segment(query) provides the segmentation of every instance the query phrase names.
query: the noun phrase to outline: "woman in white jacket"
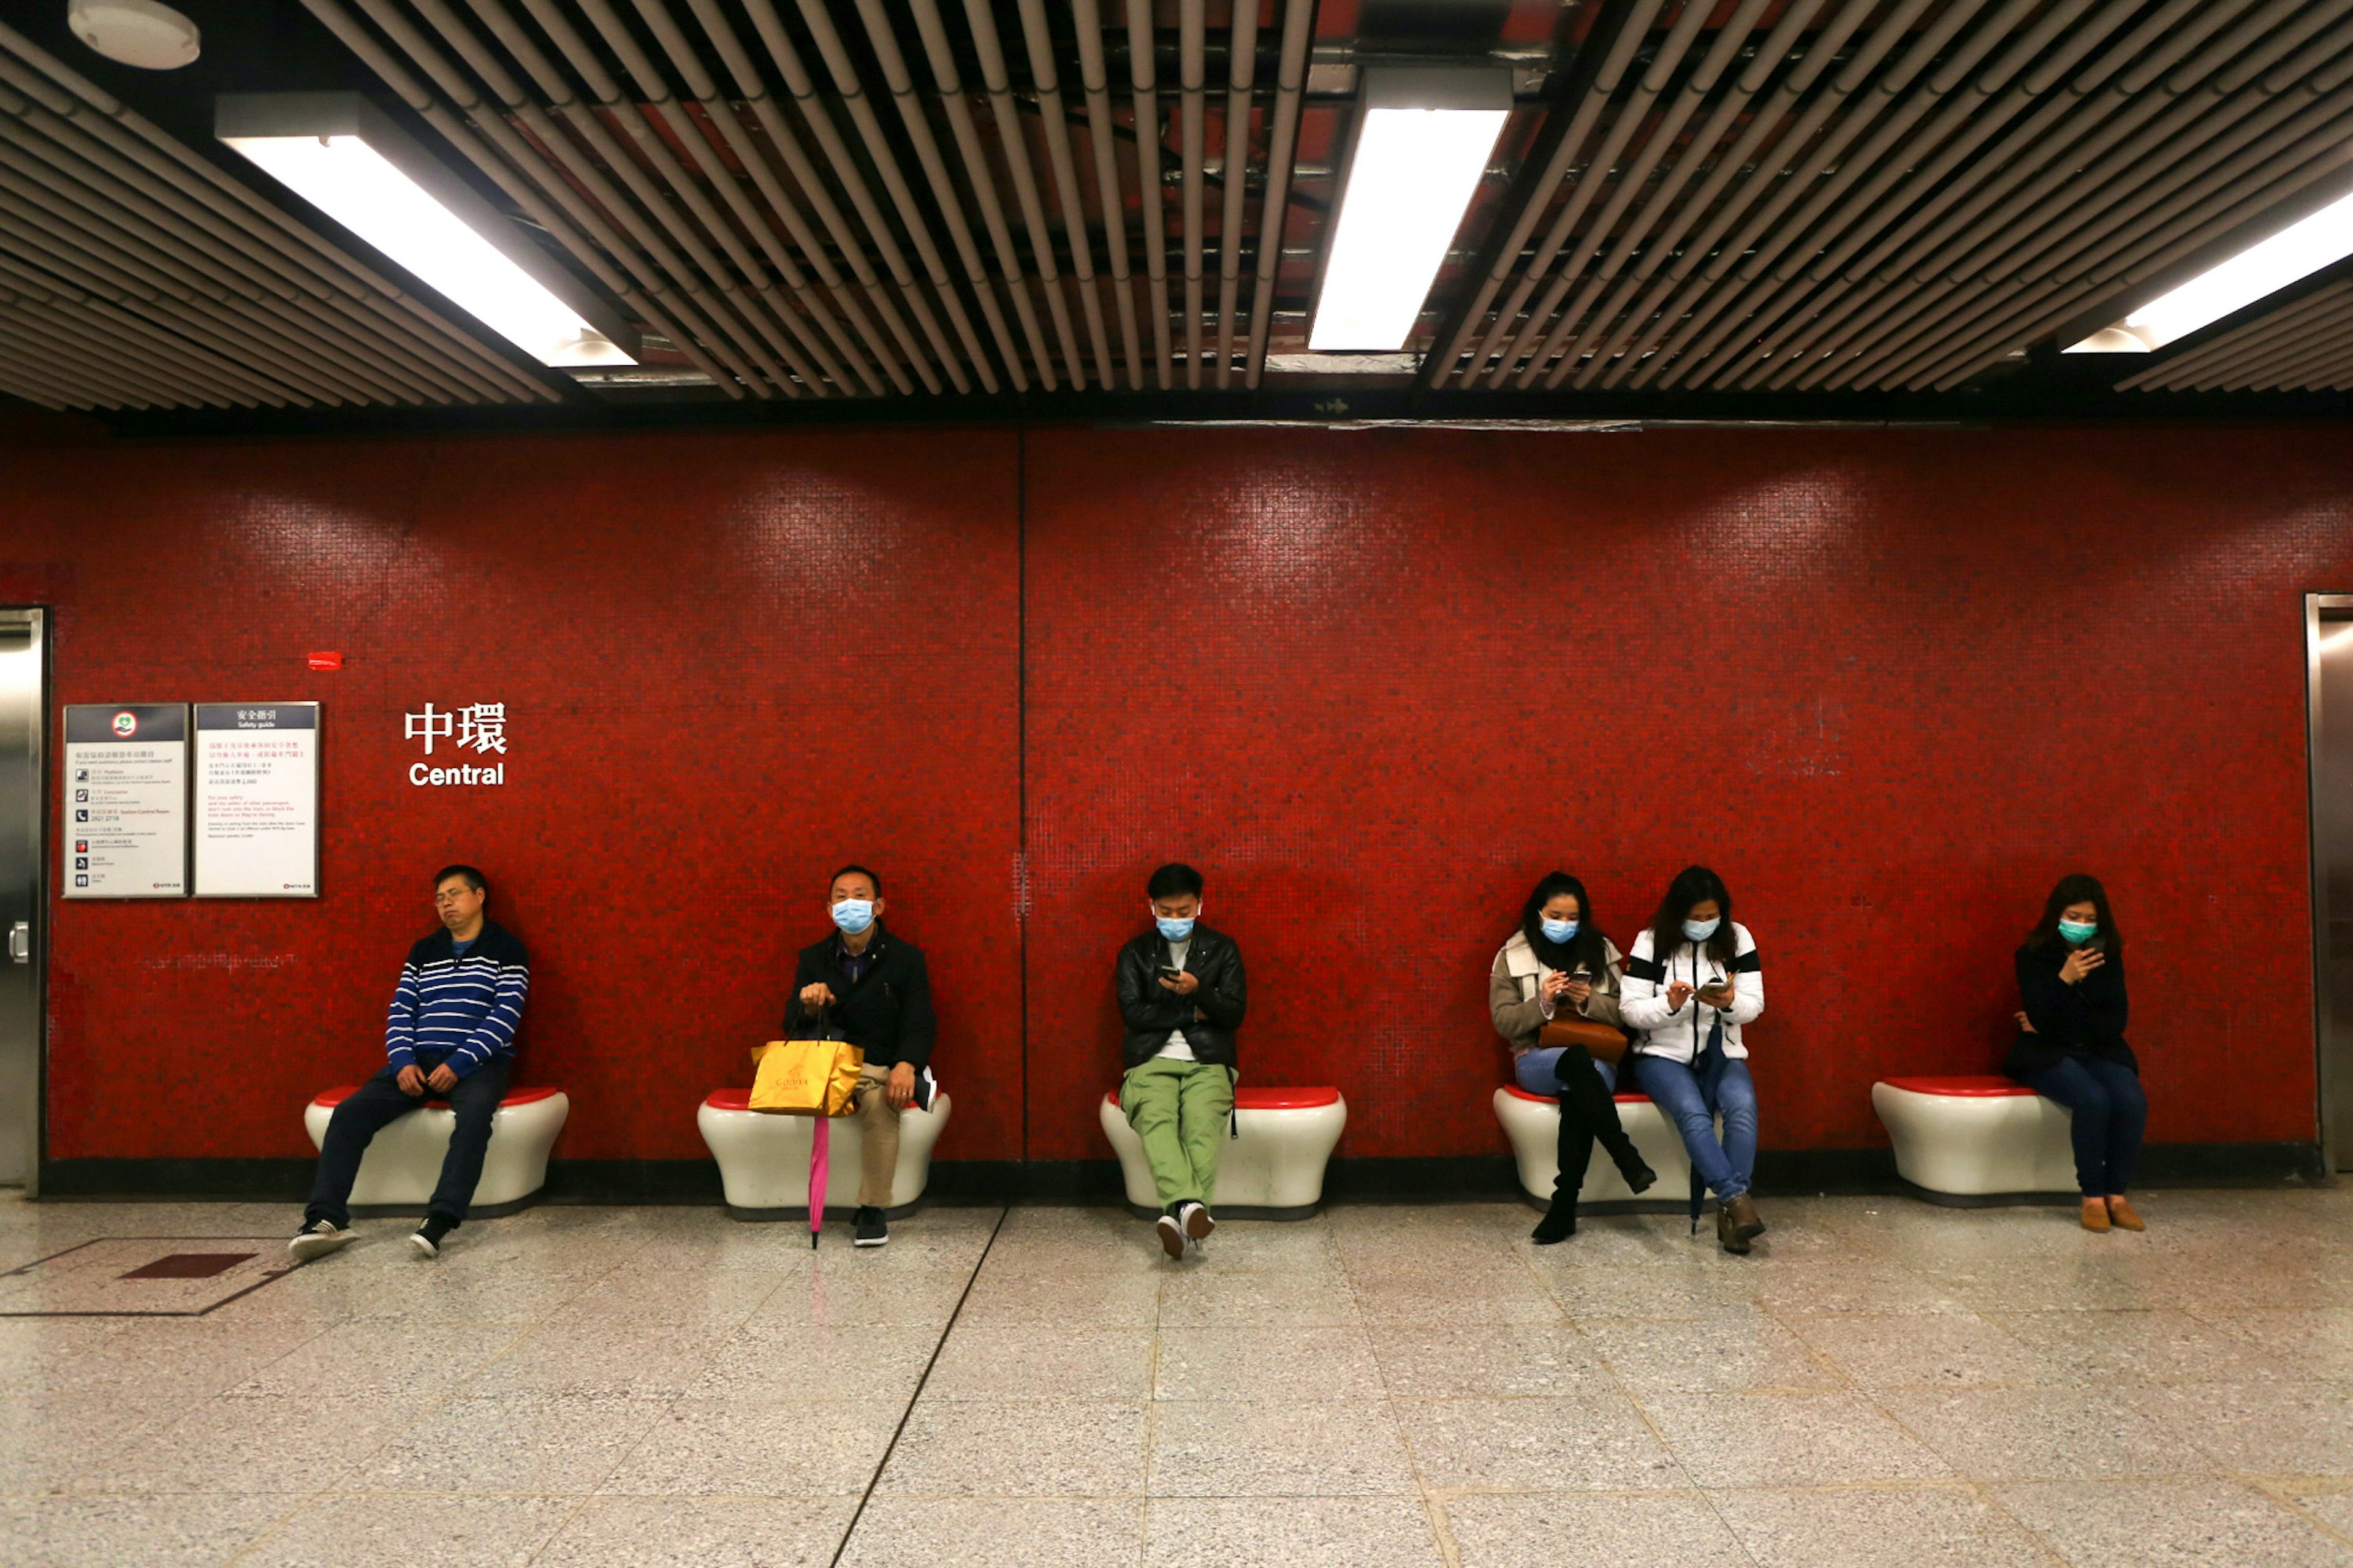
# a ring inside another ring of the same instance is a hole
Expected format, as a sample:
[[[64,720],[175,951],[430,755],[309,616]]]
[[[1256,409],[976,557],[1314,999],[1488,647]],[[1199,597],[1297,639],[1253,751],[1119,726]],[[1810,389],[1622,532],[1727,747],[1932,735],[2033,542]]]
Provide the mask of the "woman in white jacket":
[[[1697,1174],[1718,1196],[1717,1238],[1726,1252],[1745,1254],[1765,1227],[1748,1192],[1757,1145],[1757,1105],[1741,1031],[1764,1011],[1764,987],[1757,947],[1748,931],[1732,921],[1732,900],[1720,878],[1704,867],[1690,867],[1674,878],[1649,929],[1638,935],[1627,958],[1620,1005],[1624,1025],[1635,1033],[1627,1058],[1643,1091],[1678,1128]],[[1720,1142],[1714,1125],[1717,1112],[1725,1124]]]

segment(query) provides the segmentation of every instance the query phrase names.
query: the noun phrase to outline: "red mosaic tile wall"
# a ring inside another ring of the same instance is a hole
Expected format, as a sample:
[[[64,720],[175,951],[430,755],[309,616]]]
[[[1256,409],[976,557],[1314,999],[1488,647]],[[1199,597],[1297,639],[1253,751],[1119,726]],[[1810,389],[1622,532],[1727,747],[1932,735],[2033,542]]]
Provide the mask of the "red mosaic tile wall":
[[[822,899],[834,866],[854,857],[887,869],[888,920],[928,950],[942,998],[941,1061],[958,1100],[942,1157],[1016,1156],[1018,1095],[965,1092],[967,1085],[1019,1083],[1018,944],[1010,885],[1017,858],[1017,467],[1009,438],[940,432],[93,447],[0,463],[1,595],[56,603],[55,700],[323,700],[323,897],[316,902],[54,903],[49,1145],[53,1157],[305,1155],[300,1110],[315,1089],[380,1066],[382,1014],[406,943],[432,930],[429,873],[448,859],[476,860],[493,879],[491,912],[528,942],[535,970],[518,1080],[558,1082],[574,1100],[560,1153],[575,1158],[703,1158],[693,1113],[710,1087],[750,1080],[744,1047],[775,1036],[796,949],[829,931]],[[484,790],[412,788],[404,712],[501,700],[507,704],[507,784]],[[342,650],[341,672],[309,672],[310,649]]]
[[[1443,1154],[1499,1149],[1487,1099],[1507,1059],[1483,1018],[1484,974],[1535,879],[1557,865],[1580,874],[1622,948],[1683,864],[1713,864],[1761,947],[1769,1007],[1750,1036],[1768,1148],[1882,1143],[1867,1089],[1887,1073],[1990,1070],[2016,1003],[2010,958],[2058,874],[2081,866],[2106,879],[2129,940],[2135,1027],[2159,1141],[2307,1140],[2315,1135],[2301,594],[2353,585],[2353,468],[2341,429],[1872,433],[1706,431],[1578,436],[1381,431],[1033,434],[1027,480],[1031,1153],[1049,1158],[1094,1151],[1092,1098],[1117,1063],[1107,970],[1116,933],[1139,926],[1148,868],[1184,858],[1208,874],[1207,918],[1240,939],[1254,980],[1245,1077],[1339,1083],[1351,1105],[1344,1153]]]
[[[1190,858],[1209,875],[1208,919],[1244,942],[1255,984],[1245,1076],[1343,1086],[1354,1156],[1499,1150],[1487,1098],[1505,1062],[1483,1019],[1483,974],[1533,878],[1558,863],[1582,874],[1622,946],[1672,870],[1696,858],[1722,870],[1763,948],[1770,1006],[1751,1037],[1772,1148],[1875,1144],[1867,1085],[1890,1071],[1986,1070],[2000,1052],[2011,950],[2056,873],[2081,864],[2107,877],[2132,941],[2136,1027],[2163,1141],[2300,1140],[2313,1135],[2300,595],[2353,587],[2353,476],[2338,430],[1885,432],[1031,432],[917,431],[25,447],[0,452],[0,601],[54,605],[56,700],[326,700],[326,896],[316,902],[54,905],[50,1152],[58,1157],[301,1155],[302,1100],[377,1060],[381,1009],[402,948],[431,925],[422,878],[444,858],[479,858],[537,966],[523,1073],[572,1092],[571,1158],[700,1158],[692,1108],[775,1021],[794,947],[822,933],[822,879],[853,855],[889,871],[894,921],[933,954],[955,1117],[943,1158],[1099,1157],[1094,1102],[1117,1068],[1108,967],[1160,858]],[[410,787],[401,716],[427,702],[509,704],[510,784],[470,795]],[[306,670],[311,648],[343,650],[340,673]]]

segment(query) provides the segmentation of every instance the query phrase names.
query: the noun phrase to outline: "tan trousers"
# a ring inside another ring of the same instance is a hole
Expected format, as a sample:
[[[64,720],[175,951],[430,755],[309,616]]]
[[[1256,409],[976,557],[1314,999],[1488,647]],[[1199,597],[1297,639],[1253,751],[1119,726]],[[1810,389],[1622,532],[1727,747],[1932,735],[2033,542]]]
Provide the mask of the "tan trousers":
[[[859,1206],[890,1207],[900,1142],[900,1111],[891,1105],[886,1089],[890,1068],[871,1064],[862,1066],[860,1081],[852,1096],[861,1136],[861,1166]]]

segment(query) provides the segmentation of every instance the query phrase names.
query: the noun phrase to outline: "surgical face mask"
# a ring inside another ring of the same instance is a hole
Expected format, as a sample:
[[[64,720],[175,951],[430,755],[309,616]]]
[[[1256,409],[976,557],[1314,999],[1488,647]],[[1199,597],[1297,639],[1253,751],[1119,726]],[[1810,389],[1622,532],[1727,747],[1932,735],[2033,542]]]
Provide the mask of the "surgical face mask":
[[[1196,918],[1176,919],[1162,916],[1155,918],[1157,931],[1163,938],[1172,942],[1180,942],[1189,940],[1197,922]]]
[[[1687,919],[1682,923],[1682,931],[1686,940],[1695,944],[1706,941],[1715,933],[1722,923],[1719,917],[1703,921]]]
[[[844,900],[831,905],[831,915],[838,927],[846,934],[854,935],[863,932],[872,924],[875,906],[871,900]]]
[[[1547,918],[1541,921],[1542,932],[1547,941],[1556,945],[1566,944],[1573,939],[1580,928],[1579,921],[1567,920],[1556,920]]]
[[[2058,930],[2066,942],[2072,945],[2079,945],[2096,933],[2098,927],[2096,922],[2081,922],[2063,919],[2058,923]]]

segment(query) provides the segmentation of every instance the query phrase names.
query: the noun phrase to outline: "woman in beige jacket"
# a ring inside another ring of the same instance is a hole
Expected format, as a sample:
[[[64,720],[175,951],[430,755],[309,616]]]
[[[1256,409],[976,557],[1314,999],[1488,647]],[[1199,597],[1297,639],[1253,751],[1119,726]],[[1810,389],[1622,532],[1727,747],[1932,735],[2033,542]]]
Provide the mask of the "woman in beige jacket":
[[[1556,1185],[1550,1208],[1531,1234],[1537,1245],[1556,1244],[1575,1233],[1577,1196],[1595,1141],[1598,1137],[1632,1191],[1641,1194],[1656,1181],[1618,1120],[1613,1095],[1614,1066],[1594,1060],[1581,1046],[1546,1047],[1540,1043],[1544,1026],[1562,1015],[1618,1027],[1622,957],[1593,922],[1584,886],[1574,877],[1556,870],[1539,881],[1524,906],[1521,927],[1500,950],[1490,971],[1490,1010],[1495,1029],[1513,1047],[1515,1081],[1527,1092],[1557,1097],[1561,1109]]]

